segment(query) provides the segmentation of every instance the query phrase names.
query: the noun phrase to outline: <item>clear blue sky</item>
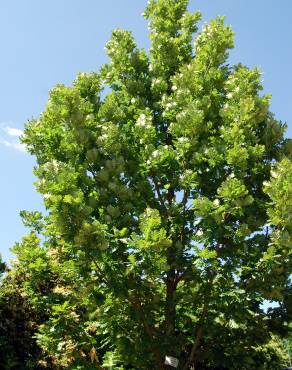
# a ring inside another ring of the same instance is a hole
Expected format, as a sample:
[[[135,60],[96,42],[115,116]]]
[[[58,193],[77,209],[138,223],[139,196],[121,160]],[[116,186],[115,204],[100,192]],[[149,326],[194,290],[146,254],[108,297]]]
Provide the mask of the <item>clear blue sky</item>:
[[[139,46],[148,47],[146,22],[140,16],[146,4],[146,0],[52,0],[48,1],[30,0],[0,0],[0,28],[1,48],[0,69],[0,167],[1,174],[0,191],[0,250],[5,260],[11,257],[9,247],[23,235],[25,231],[21,224],[19,213],[21,209],[35,210],[43,208],[41,200],[33,187],[34,178],[32,174],[34,159],[20,149],[17,139],[18,131],[10,128],[21,129],[26,120],[39,114],[44,108],[48,95],[48,91],[57,83],[70,84],[79,71],[93,71],[106,61],[104,46],[113,28],[126,28],[132,30]],[[273,94],[272,109],[277,118],[287,122],[290,126],[287,136],[292,137],[292,75],[291,71],[292,51],[292,0],[282,0],[278,2],[274,0],[190,0],[190,8],[202,10],[204,21],[219,15],[226,15],[228,24],[232,25],[236,35],[236,45],[230,56],[230,63],[241,62],[249,66],[259,66],[264,74],[264,90]]]

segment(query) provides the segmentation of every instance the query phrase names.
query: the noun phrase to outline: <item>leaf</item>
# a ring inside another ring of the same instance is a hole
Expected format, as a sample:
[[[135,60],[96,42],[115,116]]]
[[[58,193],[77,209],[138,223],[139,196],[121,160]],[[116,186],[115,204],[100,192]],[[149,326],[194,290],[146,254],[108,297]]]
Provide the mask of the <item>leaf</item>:
[[[136,258],[134,254],[130,254],[128,257],[129,262],[133,265],[137,264],[136,263]]]
[[[97,355],[97,351],[96,351],[95,347],[92,347],[89,354],[90,358],[92,363],[95,362],[99,363]]]
[[[202,258],[208,259],[212,259],[216,258],[217,254],[216,251],[209,250],[206,248],[202,248],[199,252],[199,256]]]

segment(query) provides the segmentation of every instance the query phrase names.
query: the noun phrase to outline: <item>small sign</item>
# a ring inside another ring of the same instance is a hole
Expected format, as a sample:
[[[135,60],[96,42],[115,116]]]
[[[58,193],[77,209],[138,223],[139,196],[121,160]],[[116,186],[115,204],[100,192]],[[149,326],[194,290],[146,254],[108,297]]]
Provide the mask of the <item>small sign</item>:
[[[177,368],[179,363],[178,359],[174,357],[170,356],[165,356],[165,365],[169,365],[175,368]]]

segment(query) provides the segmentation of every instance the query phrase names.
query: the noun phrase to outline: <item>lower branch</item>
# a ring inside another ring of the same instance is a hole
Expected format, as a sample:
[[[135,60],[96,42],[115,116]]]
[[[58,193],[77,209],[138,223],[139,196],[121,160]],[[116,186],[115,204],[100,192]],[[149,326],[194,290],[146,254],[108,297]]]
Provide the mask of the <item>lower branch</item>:
[[[191,352],[189,358],[188,358],[186,363],[183,368],[183,370],[185,370],[189,369],[189,366],[194,362],[194,358],[201,341],[201,339],[203,335],[203,329],[201,326],[198,330],[196,338],[191,350]]]
[[[199,348],[204,332],[203,326],[208,309],[208,305],[206,302],[203,307],[202,317],[201,319],[203,322],[201,326],[198,329],[195,340],[192,347],[190,354],[183,368],[183,370],[187,370],[191,364],[192,364],[197,361],[195,361],[195,356]]]

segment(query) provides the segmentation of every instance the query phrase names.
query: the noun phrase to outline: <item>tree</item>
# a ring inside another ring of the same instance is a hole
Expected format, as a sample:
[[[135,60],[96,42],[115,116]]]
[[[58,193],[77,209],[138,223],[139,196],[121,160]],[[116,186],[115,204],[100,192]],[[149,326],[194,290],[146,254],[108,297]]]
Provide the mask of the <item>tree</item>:
[[[10,270],[4,263],[0,263],[0,269],[5,275],[1,278],[0,287],[0,369],[7,370],[30,369],[44,369],[39,361],[41,358],[41,349],[37,346],[34,335],[41,320],[35,309],[28,301],[23,293],[22,285],[25,283],[21,278],[23,277],[19,270]]]
[[[274,332],[287,336],[288,328],[283,316],[288,317],[287,296],[291,264],[289,256],[292,239],[292,182],[291,141],[283,137],[287,125],[276,120],[269,110],[270,96],[261,94],[260,71],[240,65],[232,66],[227,65],[229,49],[233,47],[233,33],[221,16],[207,24],[192,42],[201,14],[187,12],[188,0],[149,0],[144,15],[149,21],[151,47],[148,52],[137,47],[130,32],[116,29],[106,47],[110,61],[96,73],[80,73],[70,88],[58,84],[51,92],[46,109],[39,118],[27,123],[23,140],[31,154],[36,156],[37,189],[43,196],[48,213],[40,227],[37,215],[25,214],[34,232],[14,249],[19,258],[28,247],[41,253],[28,267],[30,276],[23,289],[34,304],[44,308],[50,314],[38,330],[38,343],[59,368],[166,369],[165,355],[179,359],[178,369],[280,369],[286,361]],[[265,299],[280,302],[282,310],[274,315],[265,313],[261,306]],[[55,283],[50,289],[38,290],[34,283],[44,275],[50,275]],[[21,259],[23,267],[30,256]],[[36,234],[40,232],[44,237],[44,243]]]
[[[2,261],[2,257],[0,254],[0,278],[1,276],[5,271],[6,267],[6,264]]]

